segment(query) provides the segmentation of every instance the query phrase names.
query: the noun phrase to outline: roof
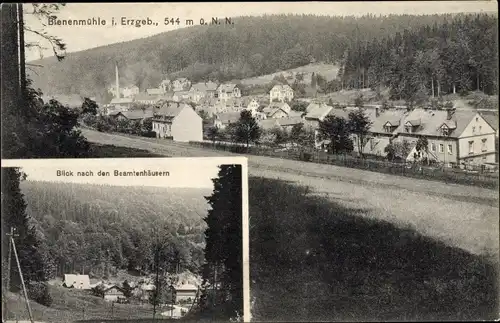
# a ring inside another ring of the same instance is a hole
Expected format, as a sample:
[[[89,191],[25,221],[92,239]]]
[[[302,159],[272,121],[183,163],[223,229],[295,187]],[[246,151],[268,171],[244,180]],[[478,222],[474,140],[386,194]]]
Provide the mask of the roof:
[[[135,101],[147,101],[156,100],[157,98],[157,96],[155,95],[151,95],[147,93],[139,93],[134,97]]]
[[[386,137],[376,137],[378,138],[373,138],[369,139],[363,148],[363,153],[368,154],[383,156],[386,156],[387,154],[385,151],[385,147],[389,145],[390,143],[390,138]]]
[[[284,111],[288,113],[291,109],[289,105],[285,102],[272,102],[268,107],[278,108],[283,110]]]
[[[303,123],[303,119],[300,117],[290,117],[288,118],[284,118],[278,119],[278,121],[279,125],[284,126],[292,126],[298,124]]]
[[[174,288],[178,291],[190,291],[194,290],[194,291],[198,290],[198,287],[193,284],[191,284],[187,283],[187,284],[178,285]]]
[[[113,98],[110,103],[111,104],[123,104],[132,103],[134,100],[130,98]]]
[[[227,112],[225,113],[221,113],[217,115],[217,118],[223,123],[234,123],[239,121],[241,114],[241,112]]]
[[[208,82],[200,82],[192,85],[190,90],[193,91],[198,91],[202,92],[209,91],[213,91],[217,90],[218,85],[215,83],[210,81]]]
[[[399,127],[402,123],[402,121],[406,115],[406,111],[399,109],[381,111],[378,117],[372,118],[372,123],[370,131],[376,133],[384,133],[386,132],[384,128],[389,121],[391,126],[395,127]]]
[[[499,120],[498,115],[482,114],[481,115],[488,124],[496,131],[499,129]]]
[[[64,277],[64,283],[66,287],[68,287],[81,286],[90,288],[90,280],[88,275],[65,274]]]
[[[271,91],[276,90],[281,90],[279,91],[288,90],[294,91],[293,90],[289,85],[285,84],[286,85],[279,84],[272,87]]]
[[[232,92],[235,87],[237,87],[237,85],[233,83],[226,83],[228,84],[223,84],[219,85],[218,90],[218,91],[227,92]]]
[[[120,286],[116,285],[110,285],[112,286],[108,286],[104,289],[104,293],[105,293],[112,289],[116,289],[120,291],[121,292],[123,292],[123,290]]]
[[[160,115],[173,118],[177,116],[185,107],[193,109],[188,104],[169,101],[169,102],[164,103],[154,114],[156,115]]]
[[[446,124],[451,130],[449,137],[458,137],[464,130],[477,113],[477,112],[470,110],[455,111],[449,121],[447,117],[448,115],[448,110],[434,110],[418,108],[412,111],[404,118],[404,122],[400,127],[399,132],[404,132],[402,127],[409,121],[412,125],[418,125],[418,126],[413,133],[417,134],[435,136],[442,136],[441,130],[442,124]],[[455,129],[451,127],[455,125]]]
[[[329,106],[325,104],[311,103],[307,108],[307,113],[305,117],[307,119],[320,120],[327,116],[333,108],[333,107]]]
[[[300,117],[301,118],[304,113],[305,112],[296,111],[294,110],[290,110],[288,114],[289,118],[298,117]]]
[[[144,111],[142,109],[140,110],[135,110],[125,111],[121,113],[128,119],[131,120],[138,120],[146,118],[150,118],[153,117],[153,111],[150,109],[148,109]]]
[[[276,127],[279,127],[280,125],[278,121],[278,119],[266,119],[264,120],[259,120],[258,123],[259,127],[265,130],[270,130]]]
[[[163,93],[162,89],[155,88],[151,88],[146,90],[146,93],[150,95],[159,95],[163,94]]]

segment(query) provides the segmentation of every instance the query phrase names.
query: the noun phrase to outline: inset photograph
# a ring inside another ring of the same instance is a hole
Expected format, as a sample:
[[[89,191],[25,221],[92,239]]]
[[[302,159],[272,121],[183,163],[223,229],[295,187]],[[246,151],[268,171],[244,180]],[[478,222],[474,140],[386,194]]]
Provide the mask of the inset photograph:
[[[245,158],[208,158],[174,159],[155,158],[151,159],[47,160],[27,160],[9,161],[9,167],[2,167],[2,322],[109,322],[148,322],[177,319],[185,321],[243,321],[243,216],[248,216],[243,197]]]

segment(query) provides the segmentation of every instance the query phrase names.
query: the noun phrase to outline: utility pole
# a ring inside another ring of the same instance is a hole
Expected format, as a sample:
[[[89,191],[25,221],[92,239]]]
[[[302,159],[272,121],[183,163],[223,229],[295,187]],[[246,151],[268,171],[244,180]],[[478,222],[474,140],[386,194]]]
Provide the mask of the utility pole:
[[[5,291],[8,292],[10,291],[10,285],[11,267],[12,249],[12,245],[10,237],[9,239],[8,261],[7,268],[7,273]],[[14,233],[16,228],[12,227],[10,229],[10,233],[7,233],[7,236],[11,237],[18,236],[18,235]],[[2,312],[2,318],[4,315],[4,313],[7,313],[7,303],[6,301],[2,303],[4,305],[4,309]]]
[[[15,242],[12,236],[9,238],[11,239],[12,247],[16,261],[21,281],[24,294],[29,315],[31,323],[35,323],[34,322],[28,297],[21,268],[15,245]]]

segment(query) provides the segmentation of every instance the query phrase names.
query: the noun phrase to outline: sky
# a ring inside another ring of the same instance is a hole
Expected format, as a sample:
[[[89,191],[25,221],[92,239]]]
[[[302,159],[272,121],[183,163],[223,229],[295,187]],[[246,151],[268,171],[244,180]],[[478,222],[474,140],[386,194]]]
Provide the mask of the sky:
[[[32,5],[24,4],[25,22],[28,27],[38,31],[43,30],[62,39],[67,45],[67,52],[73,52],[106,45],[145,37],[180,28],[186,28],[186,19],[192,19],[195,25],[199,25],[202,18],[208,22],[213,17],[259,16],[265,14],[311,14],[335,16],[341,16],[352,15],[359,16],[371,13],[376,15],[395,14],[425,14],[498,11],[497,1],[411,1],[365,2],[360,1],[354,2],[240,2],[162,3],[69,3],[55,14],[59,19],[97,19],[106,20],[106,25],[82,26],[68,26],[48,25],[48,21],[36,18],[32,13]],[[40,50],[36,49],[28,49],[25,55],[28,61],[34,60],[54,55],[51,49]],[[127,19],[149,19],[159,25],[137,27],[128,25],[121,25],[121,16]],[[180,25],[165,25],[165,18],[179,18]],[[40,37],[28,32],[25,37],[27,42],[40,41]],[[116,27],[111,25],[112,17],[117,23]],[[41,41],[42,46],[49,47],[47,42]]]
[[[120,186],[145,186],[168,187],[203,188],[213,188],[212,179],[218,177],[218,165],[225,164],[246,164],[246,158],[228,158],[158,158],[108,159],[60,159],[2,160],[2,167],[19,166],[28,175],[27,180],[73,183],[106,184]],[[139,176],[135,177],[127,176],[113,176],[114,170],[125,171],[139,171],[148,170],[169,172],[169,176],[153,176],[149,177]],[[67,172],[73,172],[73,176],[57,176],[57,170],[63,170]],[[94,176],[77,176],[78,171],[83,172],[92,171]],[[98,171],[109,172],[111,176],[98,176]]]

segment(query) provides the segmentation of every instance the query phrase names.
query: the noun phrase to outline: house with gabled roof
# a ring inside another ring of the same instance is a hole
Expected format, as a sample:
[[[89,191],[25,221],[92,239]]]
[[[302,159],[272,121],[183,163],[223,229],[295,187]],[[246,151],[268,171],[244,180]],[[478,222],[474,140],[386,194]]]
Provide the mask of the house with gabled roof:
[[[416,142],[419,137],[426,137],[428,142],[429,158],[434,157],[435,160],[446,165],[458,165],[471,164],[478,165],[488,163],[494,163],[496,152],[495,141],[496,131],[478,112],[471,110],[457,110],[453,109],[441,110],[424,109],[419,108],[412,111],[406,115],[402,123],[398,129],[398,139],[412,142]],[[413,155],[411,153],[409,157],[411,159]]]
[[[122,299],[125,299],[124,290],[119,286],[115,285],[111,285],[104,289],[104,300],[106,301],[113,302],[117,302]]]
[[[292,88],[288,85],[286,84],[284,85],[276,85],[270,90],[269,95],[269,102],[279,101],[280,102],[290,101],[292,100],[294,96],[294,92]]]
[[[283,102],[272,102],[268,106],[264,108],[262,112],[266,114],[267,118],[286,118],[288,117],[291,110],[290,106],[287,103]]]
[[[192,101],[198,103],[201,99],[206,98],[212,98],[216,97],[217,90],[218,86],[218,84],[210,81],[208,82],[201,82],[193,84],[189,90],[191,99]]]
[[[181,142],[196,141],[203,141],[203,122],[201,118],[190,105],[183,103],[170,101],[165,103],[157,110],[154,113],[152,121],[152,129],[156,134],[157,138],[166,138]]]
[[[118,107],[126,109],[130,108],[131,106],[135,101],[133,98],[113,98],[109,104],[111,106],[115,108],[119,108]]]
[[[241,91],[237,84],[231,83],[228,83],[224,84],[220,84],[217,89],[217,97],[221,100],[226,100],[232,98],[240,98],[241,96]]]
[[[214,122],[214,126],[215,126],[221,129],[225,129],[228,125],[237,123],[239,121],[241,114],[241,112],[226,112],[224,113],[220,113],[215,115]]]
[[[153,95],[146,93],[139,93],[134,97],[134,101],[138,103],[144,104],[148,104],[150,105],[155,104],[158,100],[158,95]]]

